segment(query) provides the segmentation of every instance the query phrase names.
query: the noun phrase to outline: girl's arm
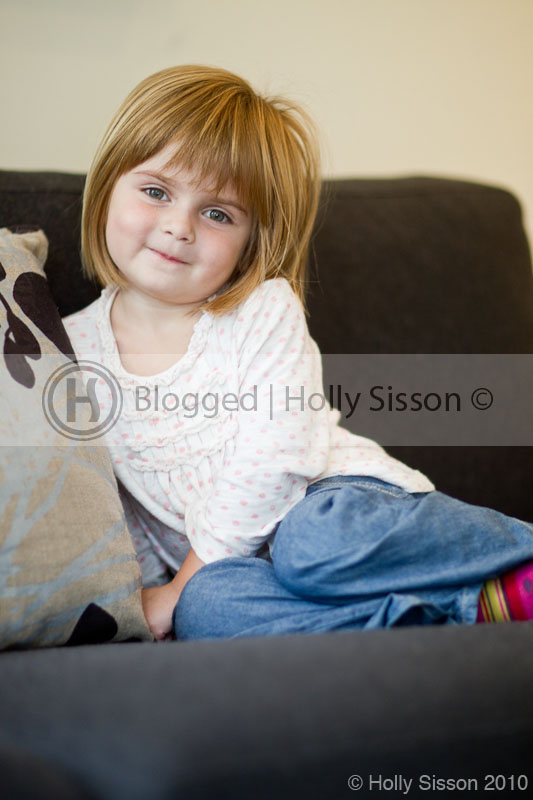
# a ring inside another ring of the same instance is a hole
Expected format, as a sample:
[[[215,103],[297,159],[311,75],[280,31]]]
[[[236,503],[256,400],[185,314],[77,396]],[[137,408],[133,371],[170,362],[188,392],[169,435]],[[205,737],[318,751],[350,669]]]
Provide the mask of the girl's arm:
[[[264,282],[241,306],[228,327],[232,342],[225,345],[232,357],[235,382],[232,387],[239,398],[238,408],[234,402],[236,431],[225,443],[223,463],[214,478],[209,497],[201,503],[191,503],[186,510],[185,521],[188,538],[196,552],[206,563],[229,557],[252,556],[270,539],[278,523],[305,494],[309,482],[324,473],[329,463],[330,410],[327,402],[321,403],[319,395],[323,393],[320,353],[308,332],[302,305],[283,278]],[[312,404],[299,402],[302,394],[315,398]]]
[[[171,582],[163,586],[149,588],[142,590],[142,600],[143,610],[150,630],[155,639],[160,640],[165,639],[172,631],[172,618],[174,609],[185,586],[190,579],[205,563],[196,554],[192,547],[182,565]]]

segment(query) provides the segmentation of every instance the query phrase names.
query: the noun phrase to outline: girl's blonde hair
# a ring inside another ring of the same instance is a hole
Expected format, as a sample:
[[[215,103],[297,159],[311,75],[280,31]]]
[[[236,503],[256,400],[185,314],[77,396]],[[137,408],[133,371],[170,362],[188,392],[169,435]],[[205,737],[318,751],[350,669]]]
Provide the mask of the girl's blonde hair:
[[[217,192],[231,181],[241,201],[252,213],[254,221],[250,240],[229,282],[215,298],[201,306],[216,314],[226,312],[248,297],[261,282],[274,277],[285,277],[302,300],[309,242],[316,214],[320,188],[318,144],[312,122],[302,109],[279,98],[266,98],[257,94],[246,81],[223,69],[191,65],[165,69],[145,79],[130,93],[114,117],[98,149],[87,177],[83,202],[82,231],[82,257],[86,274],[103,284],[114,283],[123,286],[125,281],[108,254],[105,232],[111,194],[119,177],[150,158],[173,142],[177,152],[168,165],[195,171],[200,182],[214,179]]]

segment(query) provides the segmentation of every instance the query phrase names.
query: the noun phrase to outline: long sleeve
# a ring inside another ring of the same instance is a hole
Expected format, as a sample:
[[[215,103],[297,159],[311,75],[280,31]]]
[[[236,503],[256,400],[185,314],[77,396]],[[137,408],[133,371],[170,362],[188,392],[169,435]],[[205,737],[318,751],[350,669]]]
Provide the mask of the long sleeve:
[[[303,308],[285,280],[267,281],[241,306],[234,321],[234,346],[236,351],[240,406],[237,413],[238,429],[227,450],[222,469],[215,480],[210,502],[194,504],[186,510],[186,532],[197,554],[207,562],[234,555],[253,555],[276,529],[277,524],[304,495],[309,482],[323,472],[328,462],[329,440],[329,406],[320,400],[323,396],[320,355],[308,333]]]

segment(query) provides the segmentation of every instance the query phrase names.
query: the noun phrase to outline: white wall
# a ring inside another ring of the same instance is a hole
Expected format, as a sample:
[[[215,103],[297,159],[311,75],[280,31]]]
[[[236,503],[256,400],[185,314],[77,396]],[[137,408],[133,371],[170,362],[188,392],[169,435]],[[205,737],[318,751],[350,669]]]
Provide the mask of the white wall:
[[[530,238],[533,242],[533,0],[252,0],[0,0],[0,86],[3,113],[0,129],[0,168],[86,170],[97,142],[117,105],[139,80],[158,69],[178,63],[206,63],[222,66],[242,74],[263,91],[288,94],[306,105],[323,130],[326,174],[341,176],[377,176],[421,173],[468,178],[508,186],[518,194],[526,209]]]

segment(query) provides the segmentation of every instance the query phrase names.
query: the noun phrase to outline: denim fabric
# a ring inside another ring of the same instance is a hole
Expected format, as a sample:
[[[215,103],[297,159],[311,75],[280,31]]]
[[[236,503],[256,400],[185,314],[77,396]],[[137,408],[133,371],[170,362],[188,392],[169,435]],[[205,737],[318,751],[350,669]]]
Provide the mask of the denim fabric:
[[[419,624],[443,624],[474,623],[476,619],[478,598],[483,582],[533,558],[533,525],[506,516],[493,510],[467,504],[438,492],[412,493],[374,478],[339,476],[319,481],[309,487],[305,497],[282,520],[275,535],[271,561],[260,558],[230,558],[208,564],[190,579],[174,612],[174,628],[178,639],[254,636]]]

